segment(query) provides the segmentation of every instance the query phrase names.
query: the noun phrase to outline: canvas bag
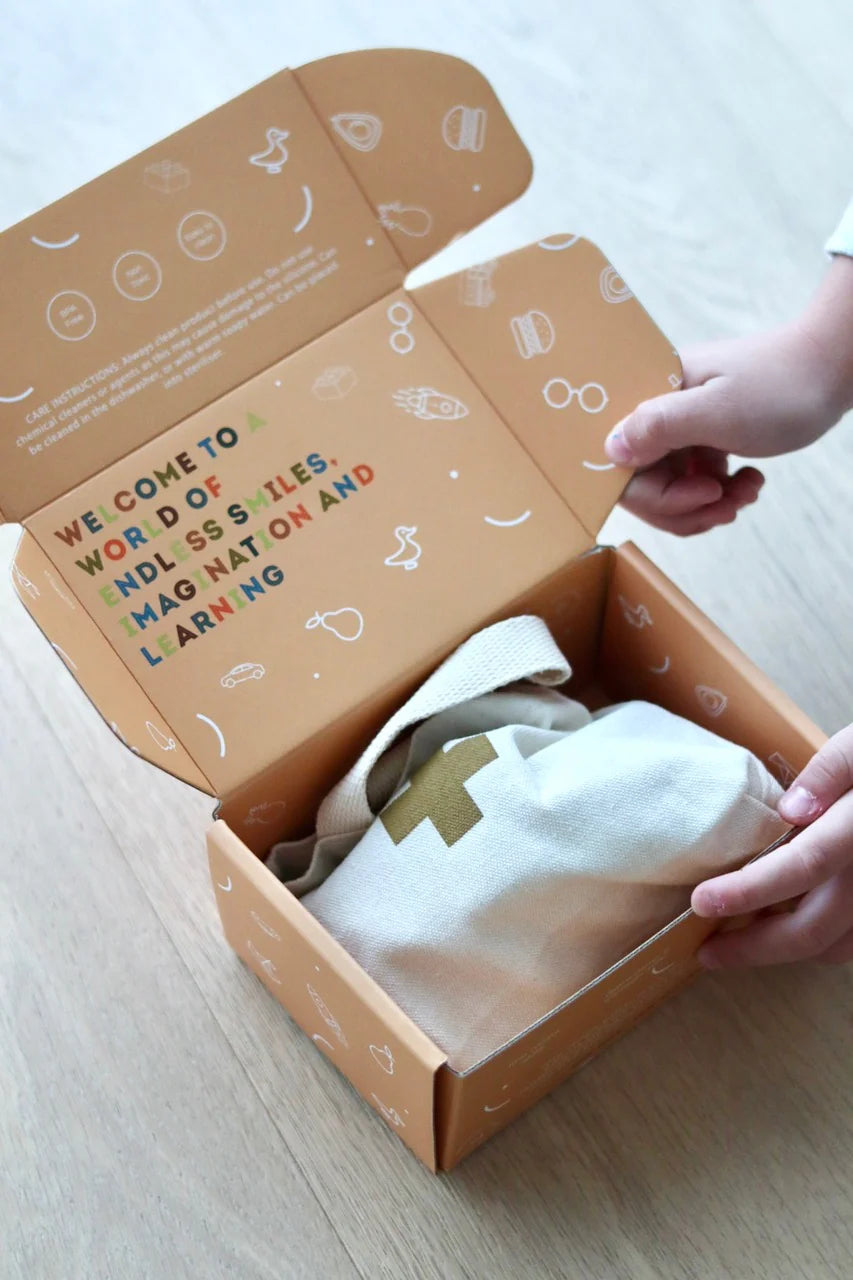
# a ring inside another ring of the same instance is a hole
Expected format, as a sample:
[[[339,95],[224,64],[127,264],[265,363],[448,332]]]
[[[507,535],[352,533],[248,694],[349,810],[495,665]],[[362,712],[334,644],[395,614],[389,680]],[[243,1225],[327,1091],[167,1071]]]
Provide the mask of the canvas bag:
[[[267,862],[323,925],[444,1052],[455,1069],[468,1069],[536,1022],[686,908],[692,888],[704,877],[736,865],[780,836],[786,829],[774,808],[782,789],[752,753],[652,704],[634,701],[594,713],[548,686],[566,681],[571,671],[542,620],[524,616],[494,625],[463,644],[400,709],[319,809],[316,835],[301,843],[275,846]]]

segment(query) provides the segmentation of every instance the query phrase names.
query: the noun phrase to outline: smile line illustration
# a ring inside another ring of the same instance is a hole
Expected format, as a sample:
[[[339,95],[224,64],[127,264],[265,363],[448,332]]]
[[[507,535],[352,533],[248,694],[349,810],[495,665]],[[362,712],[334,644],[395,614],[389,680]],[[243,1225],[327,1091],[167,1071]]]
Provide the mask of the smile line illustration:
[[[224,758],[226,754],[226,746],[224,736],[218,725],[212,720],[206,716],[200,713],[196,713],[198,719],[205,723],[214,731],[218,738],[220,747],[220,758]]]
[[[311,219],[313,211],[313,199],[311,189],[307,185],[303,185],[302,189],[305,201],[305,211],[302,218],[293,229],[294,233],[298,233],[306,227]]]
[[[35,236],[31,236],[31,242],[40,247],[51,250],[57,250],[69,247],[79,240],[79,233],[75,233],[66,240],[61,242],[47,242]]]
[[[512,527],[517,526],[525,522],[532,515],[532,511],[528,509],[521,515],[515,519],[503,521],[487,516],[484,517],[484,521],[489,524],[496,527]]]
[[[0,396],[0,402],[9,404],[21,402],[32,394],[34,389],[33,387],[29,387],[28,389],[18,395],[9,397]]]

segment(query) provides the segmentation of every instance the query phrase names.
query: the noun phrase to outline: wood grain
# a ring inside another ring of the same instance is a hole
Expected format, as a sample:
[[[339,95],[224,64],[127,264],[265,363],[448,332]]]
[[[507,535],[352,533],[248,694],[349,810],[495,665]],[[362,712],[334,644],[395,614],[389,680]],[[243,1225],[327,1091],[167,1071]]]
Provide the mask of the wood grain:
[[[5,574],[0,591],[0,797],[3,817],[0,874],[0,1273],[4,1280],[83,1277],[563,1277],[627,1280],[848,1276],[853,1243],[853,1119],[849,1104],[852,972],[807,966],[703,978],[447,1178],[433,1180],[404,1151],[228,951],[219,932],[201,844],[210,802],[124,752],[19,607]],[[309,8],[217,1],[48,4],[14,8],[0,53],[0,220],[12,222],[283,66],[353,46],[412,43],[468,56],[490,76],[538,164],[532,192],[417,275],[464,265],[559,230],[580,230],[599,242],[677,346],[779,322],[799,306],[823,270],[821,246],[848,198],[853,110],[850,20],[844,0],[724,0],[712,6],[542,0],[538,6],[314,2]],[[827,731],[853,719],[850,487],[853,453],[849,422],[807,452],[771,462],[762,500],[733,526],[685,543],[651,532],[620,512],[607,523],[605,541],[631,536]],[[15,530],[0,528],[0,560],[10,561]]]

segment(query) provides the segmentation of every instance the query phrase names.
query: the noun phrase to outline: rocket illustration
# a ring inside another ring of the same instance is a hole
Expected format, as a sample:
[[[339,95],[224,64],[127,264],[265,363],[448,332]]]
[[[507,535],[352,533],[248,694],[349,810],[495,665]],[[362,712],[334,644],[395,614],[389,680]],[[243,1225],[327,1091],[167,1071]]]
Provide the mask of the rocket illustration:
[[[430,387],[420,387],[400,390],[392,394],[395,403],[406,411],[423,420],[435,419],[447,421],[461,419],[469,414],[468,407],[456,397],[438,391]]]
[[[423,237],[429,234],[432,227],[432,215],[424,208],[417,206],[406,206],[397,201],[378,205],[378,215],[380,224],[387,229],[412,237]]]
[[[394,532],[399,544],[397,550],[384,560],[384,565],[391,567],[401,566],[408,572],[417,568],[422,552],[421,546],[414,540],[414,536],[417,532],[417,526],[398,526]]]

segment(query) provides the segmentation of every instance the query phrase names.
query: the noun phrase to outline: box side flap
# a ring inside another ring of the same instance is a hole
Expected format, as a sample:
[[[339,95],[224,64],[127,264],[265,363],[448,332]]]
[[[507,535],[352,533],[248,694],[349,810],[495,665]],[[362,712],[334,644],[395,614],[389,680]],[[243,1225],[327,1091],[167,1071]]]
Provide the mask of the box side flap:
[[[473,66],[454,56],[412,49],[377,49],[329,57],[297,69],[296,76],[407,267],[411,268],[431,257],[436,251],[518,197],[528,185],[533,170],[530,157],[487,80]]]
[[[427,1166],[436,1170],[435,1107],[435,1078],[446,1056],[434,1045],[226,826],[221,820],[207,832],[211,875],[224,930],[231,947],[276,997],[324,1055],[336,1065],[368,1103]]]
[[[682,369],[677,354],[598,247],[574,234],[554,237],[415,289],[411,294],[594,540],[628,480],[630,473],[607,462],[602,443],[609,430],[642,400],[680,386]]]
[[[30,535],[25,533],[20,540],[12,566],[13,585],[20,599],[78,683],[120,740],[137,754],[158,767],[209,794],[213,794],[212,787],[172,729],[142,690],[91,618],[64,578]]]
[[[8,519],[22,519],[400,284],[405,269],[292,72],[282,72],[0,235],[0,505]]]

